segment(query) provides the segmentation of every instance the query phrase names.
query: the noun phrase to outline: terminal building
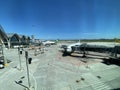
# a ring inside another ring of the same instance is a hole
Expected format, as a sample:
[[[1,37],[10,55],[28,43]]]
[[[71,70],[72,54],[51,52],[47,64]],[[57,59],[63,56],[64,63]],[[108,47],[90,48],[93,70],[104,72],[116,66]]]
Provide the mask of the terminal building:
[[[29,45],[31,41],[31,40],[29,36],[22,35],[15,33],[6,33],[0,24],[0,45],[4,45],[5,47],[10,48],[17,46],[20,46],[18,45],[22,46]]]
[[[20,35],[16,33],[7,33],[8,39],[9,39],[10,47],[20,46],[18,45],[22,46],[25,45],[29,45],[30,44],[30,40],[31,40],[29,36],[21,35]]]

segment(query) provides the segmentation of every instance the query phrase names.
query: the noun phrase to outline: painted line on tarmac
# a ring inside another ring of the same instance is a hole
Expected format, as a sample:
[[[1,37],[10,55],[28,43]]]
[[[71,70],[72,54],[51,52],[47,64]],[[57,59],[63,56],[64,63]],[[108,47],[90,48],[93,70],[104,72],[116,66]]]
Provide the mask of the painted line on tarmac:
[[[74,71],[74,70],[67,67],[62,66],[54,64],[50,65],[52,66],[59,69],[63,71],[72,73],[76,73],[76,71]]]
[[[43,78],[47,78],[47,74],[46,76],[35,76],[34,78],[38,79]]]
[[[35,90],[37,90],[37,82],[35,78],[31,72],[30,74],[32,78],[33,77],[34,82],[35,80]]]
[[[12,68],[7,71],[3,73],[2,72],[2,76],[0,76],[0,78],[3,82],[3,78],[5,81],[6,78],[4,77],[7,77],[15,71],[16,70]]]

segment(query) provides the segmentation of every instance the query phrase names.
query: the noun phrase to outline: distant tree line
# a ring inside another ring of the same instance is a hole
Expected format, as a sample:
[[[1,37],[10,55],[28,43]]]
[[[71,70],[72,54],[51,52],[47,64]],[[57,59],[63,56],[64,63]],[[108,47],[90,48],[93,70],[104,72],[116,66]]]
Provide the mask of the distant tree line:
[[[116,38],[112,39],[85,39],[79,40],[82,42],[120,42],[120,39]]]
[[[77,41],[84,42],[116,42],[120,43],[120,39],[116,38],[112,39],[58,39],[58,41],[66,41],[64,42],[68,41],[72,41],[79,42]]]

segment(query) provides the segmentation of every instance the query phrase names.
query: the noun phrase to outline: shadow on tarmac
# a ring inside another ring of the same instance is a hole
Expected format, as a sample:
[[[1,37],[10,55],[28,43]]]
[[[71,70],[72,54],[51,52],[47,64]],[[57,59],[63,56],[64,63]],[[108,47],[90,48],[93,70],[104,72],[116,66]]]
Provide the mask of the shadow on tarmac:
[[[118,66],[120,66],[120,59],[117,59],[112,58],[108,59],[103,59],[103,62],[101,62],[107,65],[111,65],[114,64]]]

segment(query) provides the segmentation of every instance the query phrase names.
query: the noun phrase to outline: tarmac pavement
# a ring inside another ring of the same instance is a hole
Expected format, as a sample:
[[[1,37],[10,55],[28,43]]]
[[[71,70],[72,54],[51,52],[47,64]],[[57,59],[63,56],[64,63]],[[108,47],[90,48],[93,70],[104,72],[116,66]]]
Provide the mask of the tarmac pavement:
[[[5,49],[4,51],[5,59],[9,60],[11,62],[6,65],[4,69],[0,69],[0,80],[1,78],[0,84],[1,88],[0,86],[0,90],[25,90],[26,87],[28,87],[28,82],[26,65],[26,61],[25,56],[23,51],[23,54],[19,57],[21,57],[21,62],[22,66],[20,69],[19,59],[18,50],[16,49]],[[30,73],[31,88],[30,90],[35,90],[35,85],[34,76],[33,78],[32,73]],[[20,83],[20,84],[17,83],[21,82]]]
[[[77,57],[73,57],[69,56],[63,57],[61,52],[59,51],[59,47],[56,45],[52,45],[54,46],[47,47],[45,50],[45,52],[41,54],[41,50],[40,53],[38,50],[38,55],[35,55],[34,50],[24,49],[28,51],[29,55],[33,59],[31,64],[29,64],[30,78],[30,86],[31,84],[30,90],[110,90],[116,88],[120,88],[120,67],[116,65],[107,65],[103,63],[100,62],[103,60],[99,59],[95,59],[89,58],[83,60],[83,58]],[[18,70],[20,69],[18,52],[17,49],[11,49],[9,50],[5,50],[5,55],[7,60],[8,59],[11,61],[13,61],[8,64],[8,66],[3,69],[0,69],[0,77],[1,81],[0,82],[0,90],[25,90],[25,87],[22,86],[16,83],[19,83],[28,87],[29,86],[28,84],[26,64],[25,54],[23,51],[23,54],[21,56],[21,60],[22,70]],[[87,62],[82,62],[85,60]]]

